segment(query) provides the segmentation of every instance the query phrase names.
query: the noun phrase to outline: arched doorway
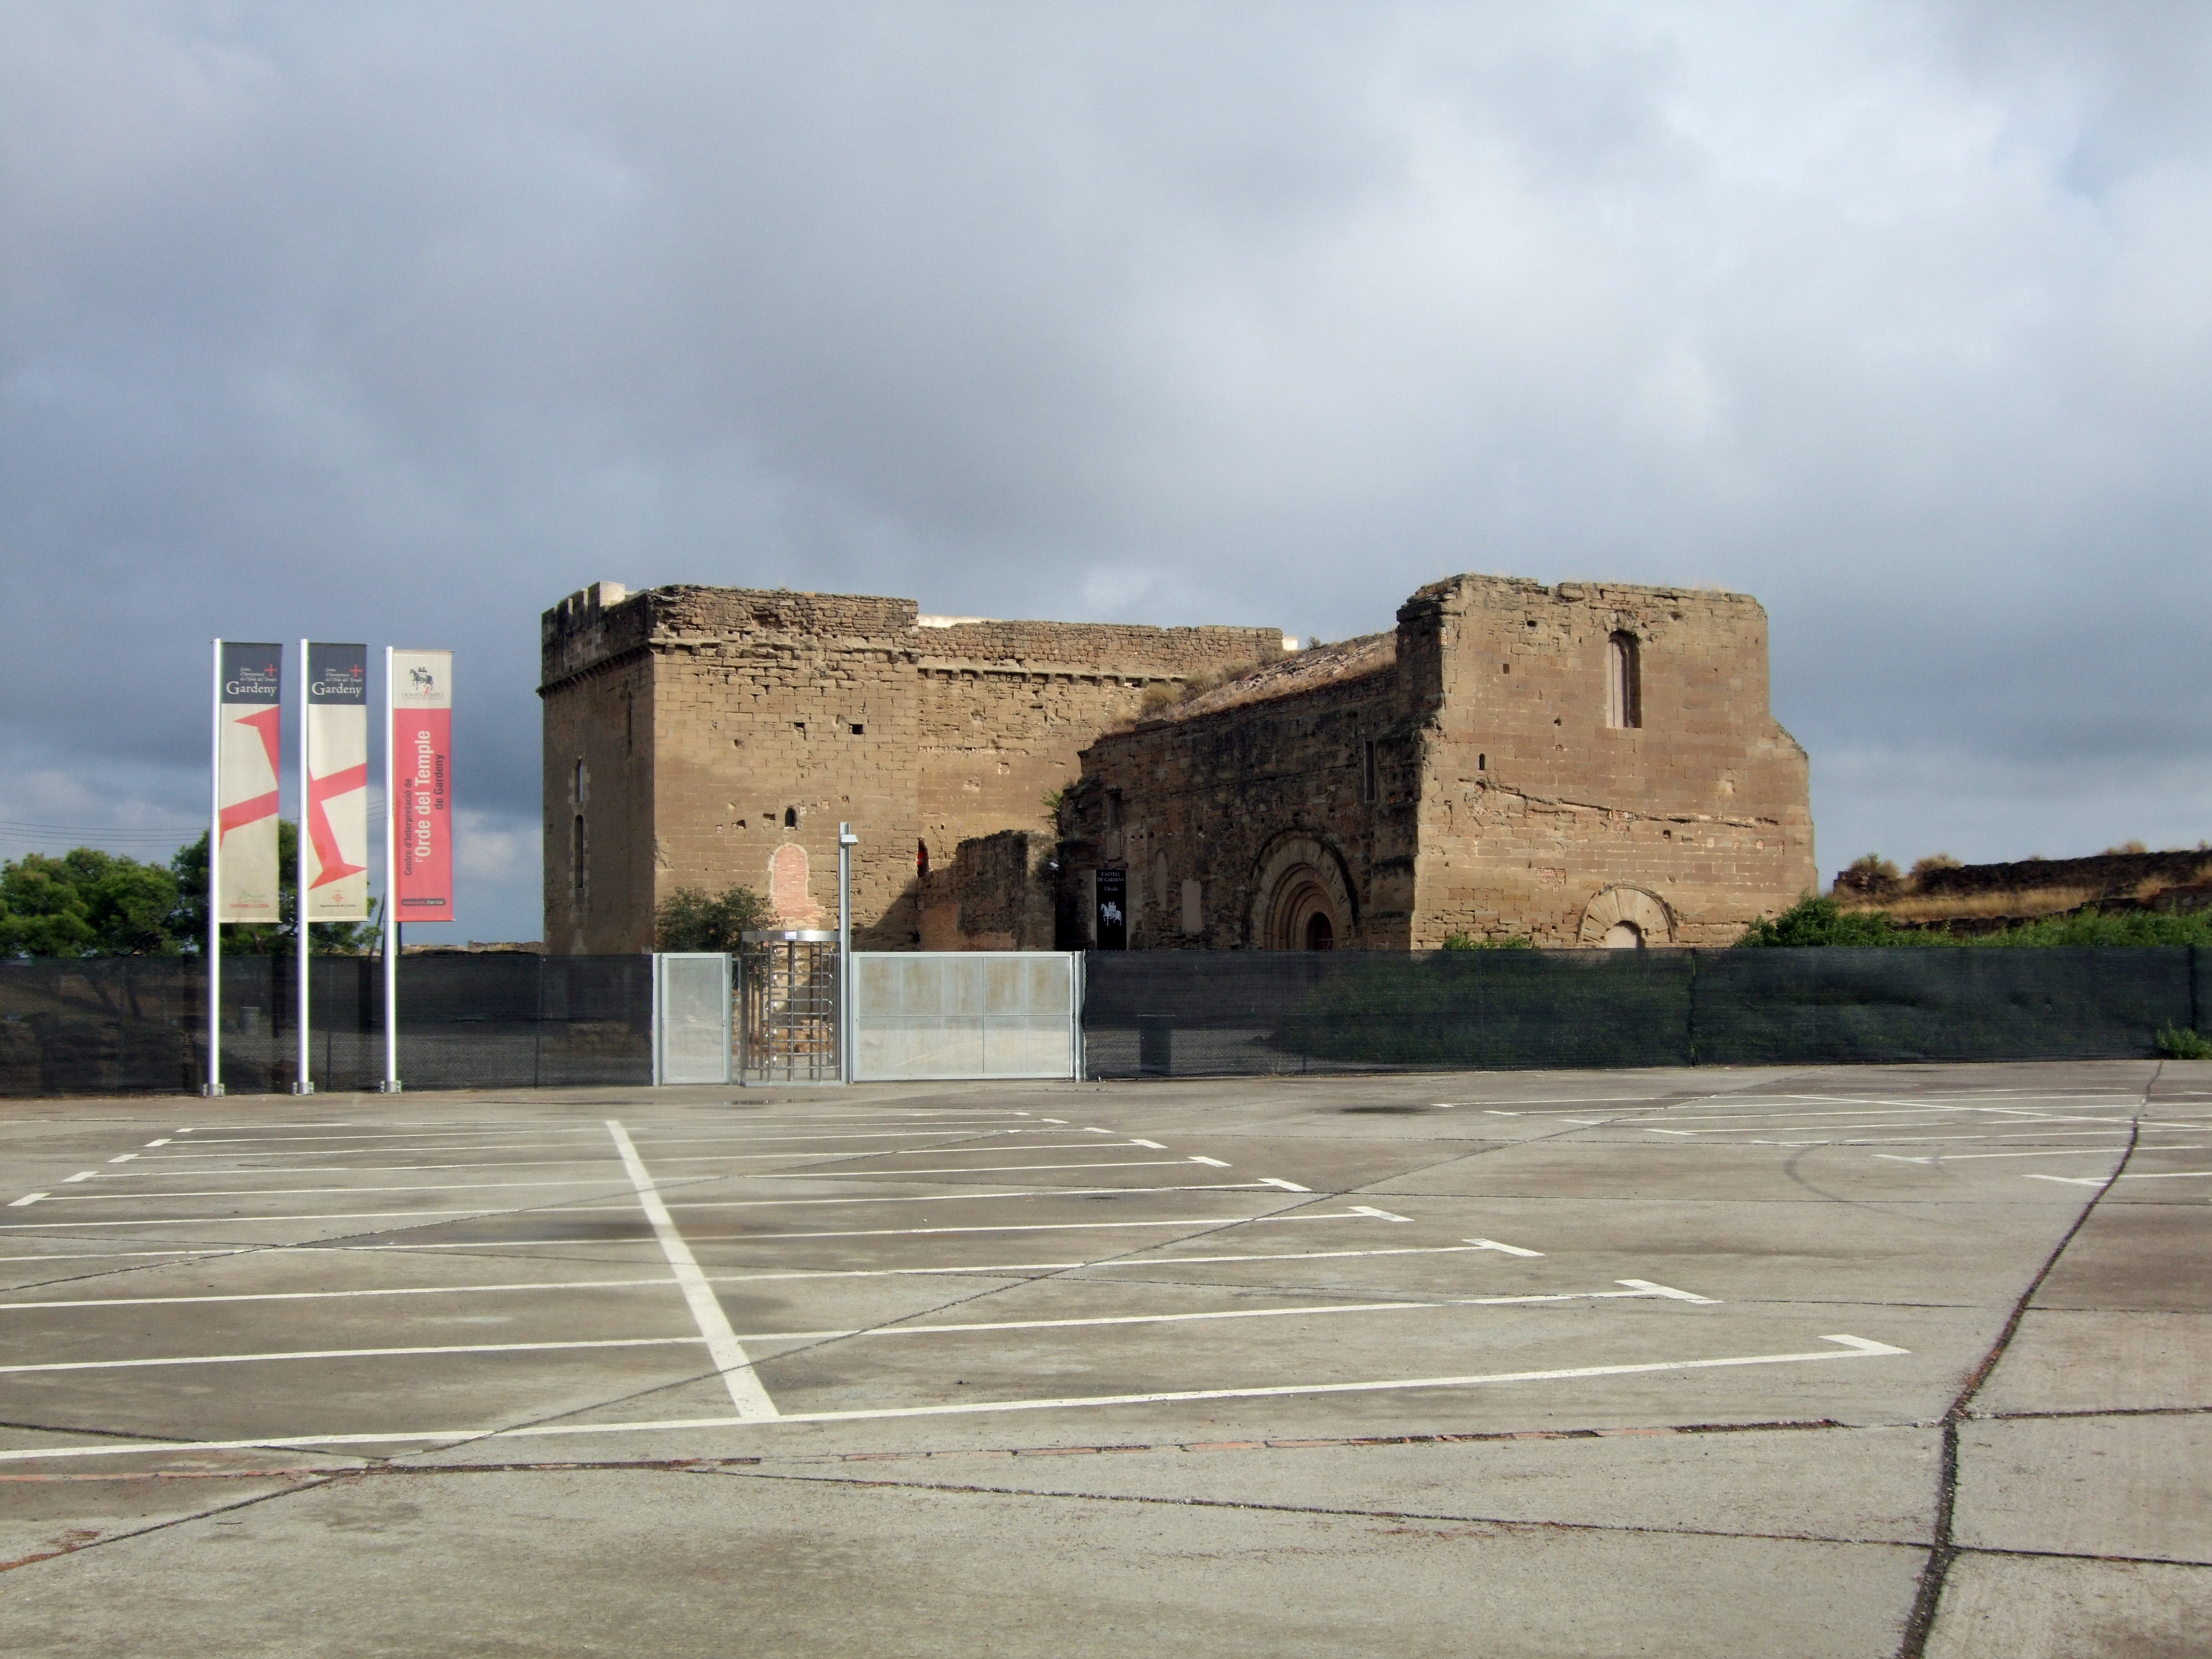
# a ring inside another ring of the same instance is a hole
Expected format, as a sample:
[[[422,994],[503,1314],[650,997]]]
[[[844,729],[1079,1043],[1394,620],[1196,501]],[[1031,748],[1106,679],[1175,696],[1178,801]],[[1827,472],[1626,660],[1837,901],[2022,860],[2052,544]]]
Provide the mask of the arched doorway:
[[[1651,945],[1667,945],[1674,943],[1675,919],[1670,908],[1656,894],[1624,884],[1603,888],[1587,902],[1577,942],[1586,947],[1633,949]]]
[[[1358,929],[1357,902],[1335,850],[1310,834],[1292,833],[1279,837],[1261,861],[1257,875],[1252,937],[1255,948],[1279,951],[1332,950],[1350,944]]]

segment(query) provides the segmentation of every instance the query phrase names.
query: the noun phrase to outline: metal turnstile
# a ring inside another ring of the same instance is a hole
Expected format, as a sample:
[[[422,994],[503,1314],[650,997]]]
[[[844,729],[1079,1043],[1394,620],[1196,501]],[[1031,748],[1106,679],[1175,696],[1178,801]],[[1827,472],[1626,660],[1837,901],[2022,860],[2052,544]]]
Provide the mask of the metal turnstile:
[[[797,1082],[832,1083],[839,1081],[839,1000],[837,935],[831,931],[763,930],[742,934],[738,1044],[738,1079],[746,1083]]]

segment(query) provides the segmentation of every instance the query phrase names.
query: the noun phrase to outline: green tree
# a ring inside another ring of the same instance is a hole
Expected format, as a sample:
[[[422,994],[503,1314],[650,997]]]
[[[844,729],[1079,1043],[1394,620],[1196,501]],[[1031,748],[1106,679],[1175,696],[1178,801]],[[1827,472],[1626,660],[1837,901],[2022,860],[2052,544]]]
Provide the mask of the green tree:
[[[735,953],[742,950],[741,933],[770,927],[775,919],[768,902],[749,888],[733,884],[717,899],[697,888],[675,889],[655,909],[655,946],[662,951]]]
[[[36,854],[0,866],[0,956],[173,955],[179,947],[170,927],[178,896],[176,877],[167,869],[91,848],[78,848],[58,858]]]
[[[275,954],[295,950],[295,919],[297,913],[297,830],[293,821],[279,820],[278,830],[280,923],[227,924],[222,944],[225,952],[249,955]],[[177,897],[169,927],[182,950],[195,953],[204,951],[208,913],[208,841],[205,833],[176,854],[169,866],[176,882]],[[319,922],[310,924],[310,951],[316,954],[364,954],[374,947],[380,927],[373,920],[359,923]]]

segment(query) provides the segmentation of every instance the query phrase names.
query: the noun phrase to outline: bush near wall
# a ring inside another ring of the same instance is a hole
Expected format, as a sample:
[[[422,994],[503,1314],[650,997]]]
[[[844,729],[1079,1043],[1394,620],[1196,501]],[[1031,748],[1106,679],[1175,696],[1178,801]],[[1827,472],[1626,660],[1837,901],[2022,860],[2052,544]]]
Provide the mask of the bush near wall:
[[[1808,896],[1786,912],[1755,923],[1737,943],[1738,947],[1882,946],[1904,948],[2109,947],[2212,946],[2212,912],[2176,915],[2141,912],[2104,914],[2094,908],[2024,922],[1996,933],[1955,935],[1936,928],[1900,928],[1884,912],[1846,909],[1831,896]]]

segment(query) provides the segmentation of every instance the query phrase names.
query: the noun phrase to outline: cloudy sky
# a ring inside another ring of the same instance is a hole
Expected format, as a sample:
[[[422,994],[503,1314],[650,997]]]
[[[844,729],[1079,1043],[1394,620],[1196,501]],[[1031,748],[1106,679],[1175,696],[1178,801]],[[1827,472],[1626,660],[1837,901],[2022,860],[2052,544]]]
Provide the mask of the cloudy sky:
[[[464,933],[537,937],[538,613],[589,580],[698,581],[895,593],[957,614],[1267,624],[1332,638],[1382,627],[1416,585],[1456,570],[1726,586],[1759,595],[1772,615],[1775,710],[1810,751],[1823,868],[1868,850],[1990,860],[2212,836],[2212,9],[2197,4],[1917,3],[1133,4],[122,4],[12,0],[0,27],[0,854],[86,842],[163,856],[205,821],[206,640],[313,636],[455,648]]]

